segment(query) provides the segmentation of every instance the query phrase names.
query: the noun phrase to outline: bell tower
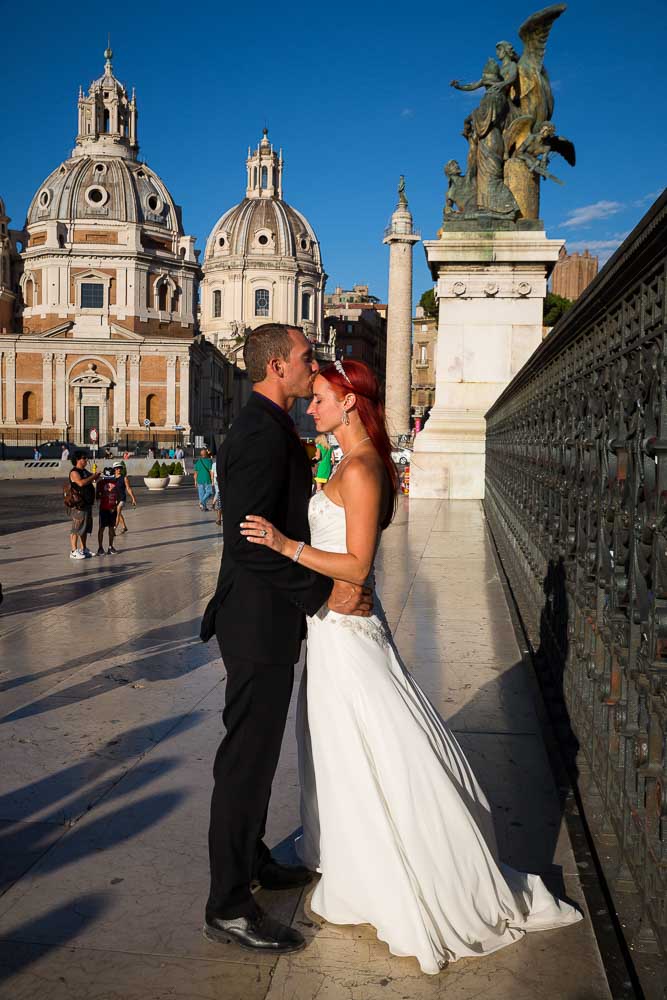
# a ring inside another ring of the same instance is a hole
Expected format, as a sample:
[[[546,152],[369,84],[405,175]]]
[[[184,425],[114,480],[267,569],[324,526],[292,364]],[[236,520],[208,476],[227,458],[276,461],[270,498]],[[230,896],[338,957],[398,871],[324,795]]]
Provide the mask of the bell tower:
[[[277,154],[268,138],[268,129],[264,127],[262,138],[253,153],[248,147],[247,168],[247,182],[246,197],[250,199],[271,198],[282,199],[282,179],[283,163],[282,148]]]
[[[78,101],[78,132],[73,156],[108,154],[136,160],[139,147],[137,137],[137,108],[134,90],[130,99],[125,88],[114,76],[112,64],[113,52],[108,46],[104,53],[105,63],[103,76],[92,82],[86,97],[80,87]]]

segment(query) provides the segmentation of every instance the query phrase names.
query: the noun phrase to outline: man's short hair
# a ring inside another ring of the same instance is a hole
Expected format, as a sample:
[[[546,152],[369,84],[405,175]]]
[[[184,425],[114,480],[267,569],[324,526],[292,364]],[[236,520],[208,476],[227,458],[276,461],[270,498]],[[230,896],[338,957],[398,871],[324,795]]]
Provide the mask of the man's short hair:
[[[266,378],[266,367],[273,358],[281,358],[288,362],[293,344],[289,333],[290,329],[299,329],[285,324],[273,323],[266,323],[250,331],[246,338],[243,349],[243,356],[249,378],[252,383],[260,382]]]
[[[76,465],[79,460],[83,458],[87,458],[86,452],[81,450],[76,450],[71,456],[72,465]]]

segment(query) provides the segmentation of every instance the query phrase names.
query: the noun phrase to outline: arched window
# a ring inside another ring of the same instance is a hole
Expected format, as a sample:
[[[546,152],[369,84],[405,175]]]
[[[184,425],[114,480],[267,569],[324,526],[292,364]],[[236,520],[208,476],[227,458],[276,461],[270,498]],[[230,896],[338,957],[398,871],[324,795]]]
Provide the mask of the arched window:
[[[269,308],[270,301],[268,289],[255,289],[255,316],[267,317],[270,315]]]
[[[171,301],[171,312],[176,315],[179,311],[179,302],[180,298],[181,290],[178,286],[175,286],[172,294]]]
[[[303,320],[311,320],[311,295],[307,292],[303,292],[301,299],[301,315]]]
[[[34,422],[36,419],[36,398],[34,392],[30,391],[27,391],[23,393],[21,404],[21,419],[25,421],[30,421]]]
[[[145,415],[145,419],[155,423],[156,410],[157,408],[157,398],[155,394],[150,394],[146,396]]]
[[[261,167],[261,185],[262,189],[266,189],[268,186],[268,170],[266,166]]]
[[[25,305],[28,307],[32,307],[34,303],[34,282],[32,277],[26,278],[25,287]]]
[[[158,292],[158,307],[160,311],[167,311],[168,295],[168,286],[166,282],[162,282],[159,287]]]
[[[221,317],[222,311],[222,294],[220,290],[217,289],[213,291],[213,317],[217,318]]]
[[[110,132],[110,117],[109,110],[105,108],[103,115],[103,131],[107,133]]]

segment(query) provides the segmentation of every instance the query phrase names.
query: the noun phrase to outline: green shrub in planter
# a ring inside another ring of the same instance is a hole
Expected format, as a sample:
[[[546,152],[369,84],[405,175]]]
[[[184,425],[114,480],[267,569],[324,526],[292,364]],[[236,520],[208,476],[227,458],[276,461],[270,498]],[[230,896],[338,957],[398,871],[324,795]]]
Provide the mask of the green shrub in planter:
[[[183,467],[180,461],[178,461],[173,464],[173,468],[170,474],[177,475],[184,475]]]
[[[146,478],[162,478],[159,464],[156,460],[148,472]]]
[[[160,472],[160,477],[163,478],[167,478],[169,474],[169,471],[167,466],[164,462],[159,466]]]

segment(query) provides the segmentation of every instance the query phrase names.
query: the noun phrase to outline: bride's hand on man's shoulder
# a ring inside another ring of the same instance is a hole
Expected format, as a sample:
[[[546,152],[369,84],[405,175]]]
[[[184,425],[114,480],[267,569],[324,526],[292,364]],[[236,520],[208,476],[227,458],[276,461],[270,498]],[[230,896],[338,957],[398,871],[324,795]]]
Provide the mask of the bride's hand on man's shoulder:
[[[372,613],[373,601],[372,592],[369,588],[347,582],[334,580],[334,585],[327,603],[328,609],[341,614],[368,617]]]
[[[240,524],[240,533],[251,543],[265,546],[283,555],[291,557],[290,546],[291,541],[266,519],[260,516],[249,514]]]

